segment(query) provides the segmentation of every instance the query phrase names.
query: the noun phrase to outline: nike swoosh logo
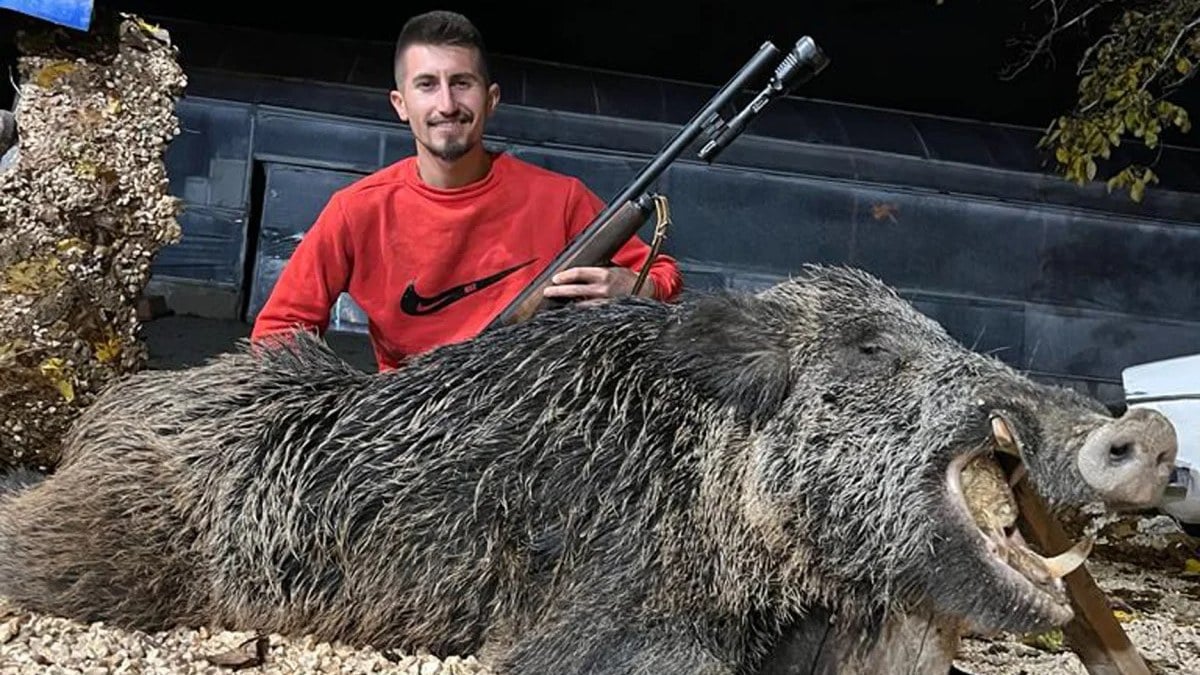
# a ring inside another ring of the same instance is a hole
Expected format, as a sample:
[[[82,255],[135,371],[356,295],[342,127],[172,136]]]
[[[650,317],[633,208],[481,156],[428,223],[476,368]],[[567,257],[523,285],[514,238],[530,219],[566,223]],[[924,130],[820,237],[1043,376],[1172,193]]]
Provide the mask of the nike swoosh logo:
[[[400,305],[402,311],[407,314],[415,316],[431,314],[453,303],[496,283],[520,269],[534,263],[535,258],[479,279],[451,287],[434,295],[426,297],[419,294],[415,289],[414,282],[410,281],[401,298]]]

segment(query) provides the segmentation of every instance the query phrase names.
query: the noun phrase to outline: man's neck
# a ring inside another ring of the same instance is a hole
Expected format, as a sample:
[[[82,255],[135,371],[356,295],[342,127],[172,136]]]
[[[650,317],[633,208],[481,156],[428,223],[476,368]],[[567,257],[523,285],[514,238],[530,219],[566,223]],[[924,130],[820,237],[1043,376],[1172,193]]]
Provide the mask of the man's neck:
[[[442,189],[453,189],[468,185],[484,178],[490,169],[492,157],[483,148],[478,147],[454,162],[445,161],[427,152],[418,151],[417,160],[418,170],[422,181],[433,188]]]

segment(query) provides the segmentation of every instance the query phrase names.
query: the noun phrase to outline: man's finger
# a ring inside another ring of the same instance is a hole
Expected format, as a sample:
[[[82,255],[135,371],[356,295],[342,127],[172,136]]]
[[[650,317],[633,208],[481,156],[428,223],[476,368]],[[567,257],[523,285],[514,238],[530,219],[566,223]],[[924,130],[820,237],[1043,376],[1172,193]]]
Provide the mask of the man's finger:
[[[599,285],[589,284],[563,284],[549,286],[544,289],[544,297],[567,298],[598,298],[607,296],[605,287]]]
[[[605,268],[597,267],[575,267],[563,271],[552,277],[552,282],[558,284],[600,283],[604,280],[608,272]]]

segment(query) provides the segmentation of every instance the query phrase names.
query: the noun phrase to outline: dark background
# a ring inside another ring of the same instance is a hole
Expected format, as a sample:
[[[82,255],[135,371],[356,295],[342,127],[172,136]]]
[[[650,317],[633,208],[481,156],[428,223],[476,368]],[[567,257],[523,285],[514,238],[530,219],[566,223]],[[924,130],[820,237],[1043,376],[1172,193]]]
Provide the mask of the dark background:
[[[104,0],[96,5],[143,14],[209,23],[297,33],[391,41],[407,17],[429,9],[446,8],[464,12],[481,28],[491,50],[502,54],[716,85],[726,82],[766,39],[785,49],[803,35],[811,35],[833,60],[828,70],[798,93],[806,97],[987,121],[1044,127],[1073,104],[1077,79],[1075,68],[1086,44],[1077,32],[1056,39],[1054,62],[1043,59],[1011,81],[1002,81],[1000,71],[1023,56],[1015,40],[1028,40],[1045,27],[1046,3],[1033,10],[1034,0],[926,0],[849,0],[787,3],[694,1],[677,3],[627,2],[517,3],[500,2],[396,3],[337,2],[276,3]],[[1167,141],[1196,147],[1200,133],[1166,135]],[[1177,101],[1200,111],[1200,99],[1193,85]],[[1097,15],[1091,30],[1102,30],[1111,16]]]

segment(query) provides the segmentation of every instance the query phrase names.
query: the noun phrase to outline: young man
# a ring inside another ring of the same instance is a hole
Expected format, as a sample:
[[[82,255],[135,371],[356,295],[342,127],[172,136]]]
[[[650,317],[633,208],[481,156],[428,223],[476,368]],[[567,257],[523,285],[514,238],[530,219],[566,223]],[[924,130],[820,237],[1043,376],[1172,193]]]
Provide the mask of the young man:
[[[483,39],[471,22],[459,14],[437,11],[410,18],[399,35],[395,55],[396,88],[389,98],[400,120],[409,124],[416,141],[416,156],[403,159],[335,193],[291,257],[254,324],[253,340],[298,327],[325,333],[333,303],[345,290],[368,315],[370,337],[380,370],[398,367],[405,359],[444,344],[460,341],[478,334],[605,206],[579,179],[551,172],[504,153],[490,153],[482,145],[485,124],[498,105],[501,90],[490,79]],[[583,300],[629,295],[650,248],[636,236],[613,257],[614,267],[580,267],[561,273],[544,293],[549,297]],[[660,254],[653,263],[640,294],[666,301],[675,300],[683,283],[674,259]]]

